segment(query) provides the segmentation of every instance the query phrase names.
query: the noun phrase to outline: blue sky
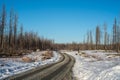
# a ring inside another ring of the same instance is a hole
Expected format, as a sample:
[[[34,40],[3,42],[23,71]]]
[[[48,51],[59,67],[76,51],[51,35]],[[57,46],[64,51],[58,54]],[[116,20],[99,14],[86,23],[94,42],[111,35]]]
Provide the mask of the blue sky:
[[[108,27],[108,31],[110,32],[111,31],[115,16],[119,21],[120,17],[120,0],[0,0],[0,5],[5,4],[6,6],[7,12],[9,12],[12,7],[17,14],[18,14],[19,18],[19,27],[21,23],[23,24],[25,32],[26,31],[32,31],[37,32],[40,36],[44,36],[46,38],[50,39],[54,39],[55,42],[59,43],[74,42],[72,41],[78,42],[82,42],[85,34],[86,34],[87,30],[91,30],[94,32],[96,25],[99,25],[103,30],[103,24],[106,23]],[[94,36],[94,33],[93,34]]]

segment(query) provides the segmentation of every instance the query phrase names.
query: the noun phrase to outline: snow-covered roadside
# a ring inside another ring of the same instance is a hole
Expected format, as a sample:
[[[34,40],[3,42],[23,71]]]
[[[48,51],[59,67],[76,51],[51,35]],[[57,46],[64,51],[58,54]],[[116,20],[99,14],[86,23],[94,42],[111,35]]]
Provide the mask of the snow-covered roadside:
[[[32,69],[39,66],[47,64],[50,64],[56,62],[60,59],[60,54],[58,54],[58,53],[54,51],[53,53],[53,57],[51,59],[43,60],[42,62],[41,57],[41,53],[44,53],[44,51],[40,52],[34,52],[31,54],[25,56],[28,56],[34,58],[36,57],[37,59],[37,61],[33,62],[24,62],[23,63],[22,58],[0,58],[0,79],[2,79],[9,76],[23,72],[28,71],[26,70]]]
[[[73,52],[66,52],[66,53],[75,57],[76,62],[73,68],[73,76],[78,80],[120,80],[120,57],[116,56],[112,57],[109,57],[105,54],[117,54],[115,53],[107,53],[103,51],[80,51],[86,53],[87,55],[88,56],[83,56],[79,55],[82,54],[75,51],[71,51]]]

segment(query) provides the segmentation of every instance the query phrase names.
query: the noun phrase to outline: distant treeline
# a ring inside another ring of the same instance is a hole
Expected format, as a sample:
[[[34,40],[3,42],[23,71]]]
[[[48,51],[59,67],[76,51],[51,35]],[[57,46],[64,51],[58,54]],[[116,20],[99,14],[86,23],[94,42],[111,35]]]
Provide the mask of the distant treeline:
[[[113,50],[117,52],[119,52],[120,46],[120,25],[118,23],[116,17],[113,22],[113,26],[111,30],[112,31],[107,31],[107,25],[105,22],[104,25],[101,27],[97,25],[95,31],[91,31],[91,30],[87,32],[86,39],[87,40],[83,39],[85,40],[83,41],[85,45],[84,44],[86,50],[87,49],[98,49],[109,50]],[[94,32],[94,36],[93,33],[92,32]],[[109,26],[108,27],[109,29]]]
[[[103,50],[113,50],[117,52],[119,52],[120,48],[120,26],[117,21],[115,17],[115,19],[113,25],[112,32],[108,32],[107,29],[107,24],[104,23],[104,25],[102,27],[98,26],[97,25],[95,31],[89,30],[86,35],[84,40],[82,41],[84,42],[77,44],[79,43],[74,42],[70,44],[56,44],[56,48],[60,49],[64,49],[77,50],[81,50],[79,49],[86,50],[97,50],[95,49],[100,50],[100,49]]]

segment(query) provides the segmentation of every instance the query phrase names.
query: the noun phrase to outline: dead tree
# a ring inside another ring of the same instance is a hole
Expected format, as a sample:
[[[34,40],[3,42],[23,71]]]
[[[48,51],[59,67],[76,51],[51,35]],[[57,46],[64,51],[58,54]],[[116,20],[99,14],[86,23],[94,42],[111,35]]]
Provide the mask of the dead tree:
[[[20,28],[19,41],[19,45],[20,49],[23,49],[23,41],[24,43],[23,38],[23,26],[22,24]]]
[[[96,43],[96,48],[97,50],[100,44],[100,29],[98,25],[96,28],[96,41],[95,39]]]
[[[10,49],[12,45],[12,41],[13,29],[13,11],[11,9],[10,13],[10,17],[9,24],[9,47]]]
[[[2,10],[1,20],[0,29],[0,46],[3,50],[4,37],[4,32],[6,21],[6,14],[5,5],[3,5]]]
[[[107,26],[108,25],[104,24],[104,48],[106,51],[107,42],[107,38],[108,40],[107,35]]]
[[[16,14],[14,16],[14,48],[16,48],[16,44],[17,34],[17,24],[18,18]]]
[[[90,38],[90,49],[93,49],[93,42],[92,31],[89,32]]]
[[[117,23],[116,18],[115,18],[113,26],[113,50],[116,50],[117,48]]]

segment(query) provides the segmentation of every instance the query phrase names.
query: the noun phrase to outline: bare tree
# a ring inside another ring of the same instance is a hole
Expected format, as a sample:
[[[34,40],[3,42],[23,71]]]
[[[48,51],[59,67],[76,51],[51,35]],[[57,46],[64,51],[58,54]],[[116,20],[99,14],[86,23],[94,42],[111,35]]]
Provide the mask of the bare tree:
[[[0,46],[3,50],[3,43],[4,39],[3,41],[4,37],[4,32],[6,21],[6,14],[5,5],[3,5],[2,10],[1,20],[0,29]]]
[[[106,44],[106,48],[109,49],[110,49],[111,45],[110,44],[110,36],[107,32],[106,36],[107,34],[106,38],[107,36],[106,41],[107,41]]]
[[[86,48],[89,49],[90,47],[90,38],[89,31],[87,31],[87,38],[86,42],[87,40],[87,44]]]
[[[117,22],[116,18],[115,18],[113,26],[113,50],[116,50],[117,48]]]
[[[116,38],[116,51],[119,52],[119,48],[120,38],[120,28],[118,24],[117,25],[116,31],[117,29]]]
[[[93,46],[92,48],[93,44],[93,41],[92,32],[91,30],[89,34],[90,36],[90,47],[92,50]]]
[[[96,28],[96,49],[98,49],[98,47],[100,44],[100,29],[98,25]]]
[[[13,27],[13,10],[10,11],[10,15],[9,26],[9,47],[11,47],[12,43],[12,39]]]
[[[108,25],[104,24],[104,48],[106,51],[107,39],[108,39],[107,36],[107,26]]]
[[[21,25],[20,30],[19,40],[20,48],[23,49],[23,25]]]
[[[16,48],[16,44],[17,34],[17,24],[18,18],[16,14],[14,16],[14,48]]]

